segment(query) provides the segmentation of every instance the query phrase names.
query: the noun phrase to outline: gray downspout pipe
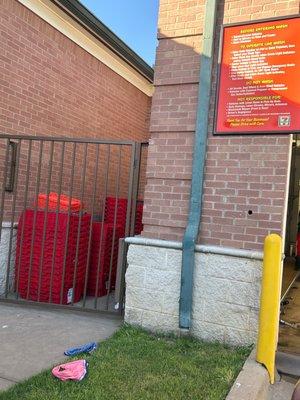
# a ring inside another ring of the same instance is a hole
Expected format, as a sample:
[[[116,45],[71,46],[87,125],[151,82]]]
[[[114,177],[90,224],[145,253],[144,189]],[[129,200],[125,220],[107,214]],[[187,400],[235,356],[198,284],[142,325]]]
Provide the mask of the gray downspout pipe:
[[[180,300],[179,307],[179,324],[181,329],[189,329],[191,324],[192,295],[193,287],[193,276],[195,260],[195,246],[198,235],[201,217],[202,199],[206,153],[208,130],[208,122],[211,90],[215,29],[217,10],[217,0],[206,0],[206,6],[203,39],[203,48],[201,56],[197,112],[196,128],[195,135],[192,174],[189,211],[187,227],[184,236],[183,241]]]

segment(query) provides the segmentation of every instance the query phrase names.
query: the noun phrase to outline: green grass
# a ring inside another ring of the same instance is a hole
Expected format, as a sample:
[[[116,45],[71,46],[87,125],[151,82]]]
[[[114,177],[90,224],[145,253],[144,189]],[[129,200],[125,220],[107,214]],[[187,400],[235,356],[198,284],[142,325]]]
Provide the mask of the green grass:
[[[181,338],[157,336],[129,326],[124,326],[110,339],[101,343],[97,351],[86,357],[89,362],[89,373],[82,382],[62,382],[52,376],[50,371],[46,371],[0,394],[0,400],[127,400],[146,400],[150,399],[161,400],[223,400],[228,392],[249,353],[250,348],[230,348],[217,343],[210,344],[189,338]]]

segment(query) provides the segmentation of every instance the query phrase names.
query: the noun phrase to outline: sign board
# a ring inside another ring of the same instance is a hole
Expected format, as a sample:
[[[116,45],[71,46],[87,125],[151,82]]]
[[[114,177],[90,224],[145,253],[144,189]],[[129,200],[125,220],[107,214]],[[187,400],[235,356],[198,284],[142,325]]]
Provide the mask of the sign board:
[[[287,133],[300,132],[300,17],[296,16],[282,19],[263,21],[240,25],[228,25],[223,27],[222,41],[219,64],[218,91],[215,118],[214,134],[244,134]]]

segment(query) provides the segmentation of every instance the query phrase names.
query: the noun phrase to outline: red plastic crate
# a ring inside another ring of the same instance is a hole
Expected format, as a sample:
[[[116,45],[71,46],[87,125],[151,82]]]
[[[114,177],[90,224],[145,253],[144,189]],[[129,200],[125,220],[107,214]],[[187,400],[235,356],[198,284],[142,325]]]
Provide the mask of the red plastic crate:
[[[74,295],[74,302],[78,302],[82,296],[87,263],[88,242],[90,222],[91,216],[87,214],[81,215],[81,222],[78,214],[71,214],[69,224],[69,232],[67,236],[68,213],[57,213],[57,226],[56,245],[55,240],[56,212],[36,211],[36,218],[34,210],[27,210],[21,215],[19,223],[17,238],[17,246],[15,267],[16,275],[16,290],[22,298],[27,298],[33,301],[60,303],[61,289],[62,287],[62,304],[68,304]],[[76,251],[79,222],[80,220],[80,229],[78,246],[77,265],[77,269],[75,283],[75,288],[73,288],[73,282],[75,267]],[[44,222],[46,226],[43,259],[41,259],[43,242]],[[64,257],[66,253],[66,259],[64,276],[63,278]],[[41,274],[40,287],[40,296],[38,297],[39,278]],[[56,249],[54,256],[53,255],[55,245]],[[31,255],[31,243],[33,245]],[[35,232],[33,241],[33,232]]]
[[[105,222],[113,224],[114,223],[115,215],[115,209],[117,206],[116,215],[116,220],[117,224],[122,225],[122,226],[126,224],[127,202],[128,202],[126,198],[119,198],[117,199],[113,197],[108,197],[106,198],[105,209]]]
[[[121,225],[116,225],[114,234],[114,225],[109,223],[93,222],[92,231],[92,237],[88,279],[87,291],[87,295],[100,297],[107,294],[107,287],[109,279],[109,275],[111,258],[112,256],[112,262],[111,285],[110,289],[113,289],[115,285],[118,254],[118,248],[119,240],[122,236],[123,229]],[[97,288],[97,280],[98,282],[98,291]]]
[[[115,215],[116,210],[116,223],[122,226],[123,230],[123,235],[125,234],[126,220],[127,208],[128,200],[125,198],[121,198],[117,199],[113,197],[107,197],[105,205],[105,222],[110,223],[114,223]],[[142,219],[143,211],[143,201],[137,201],[136,211],[135,230],[135,236],[141,233],[143,229]]]
[[[142,220],[143,212],[143,201],[139,201],[137,202],[136,211],[135,230],[135,235],[139,235],[142,232],[143,228]]]
[[[58,211],[65,212],[70,209],[72,213],[77,212],[83,209],[83,205],[81,201],[75,198],[71,198],[63,194],[59,194],[55,192],[50,192],[49,195],[41,193],[38,196],[38,208],[44,210],[48,207],[49,211],[58,209]]]

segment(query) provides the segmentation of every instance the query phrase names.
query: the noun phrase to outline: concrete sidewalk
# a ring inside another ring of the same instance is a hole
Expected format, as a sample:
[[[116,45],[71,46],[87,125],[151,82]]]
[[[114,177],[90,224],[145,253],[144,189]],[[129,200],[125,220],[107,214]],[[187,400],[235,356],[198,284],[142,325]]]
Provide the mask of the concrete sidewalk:
[[[38,307],[22,306],[0,303],[0,390],[5,390],[12,385],[40,372],[41,371],[67,359],[62,353],[69,347],[83,344],[90,341],[100,341],[109,337],[118,329],[122,322],[120,317],[108,315],[61,310],[51,310]]]
[[[288,382],[284,380],[280,380],[282,381],[277,382],[273,385],[271,385],[270,390],[270,400],[290,400],[292,396],[294,389],[294,384]]]

